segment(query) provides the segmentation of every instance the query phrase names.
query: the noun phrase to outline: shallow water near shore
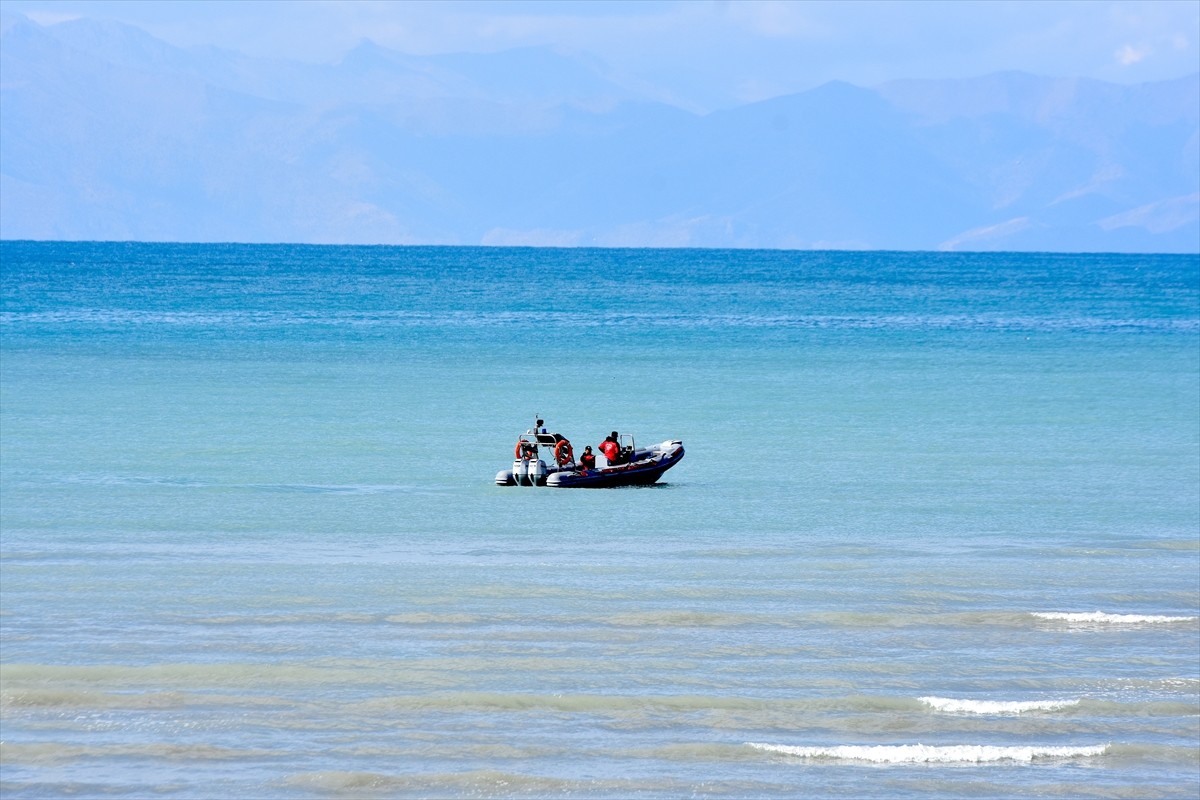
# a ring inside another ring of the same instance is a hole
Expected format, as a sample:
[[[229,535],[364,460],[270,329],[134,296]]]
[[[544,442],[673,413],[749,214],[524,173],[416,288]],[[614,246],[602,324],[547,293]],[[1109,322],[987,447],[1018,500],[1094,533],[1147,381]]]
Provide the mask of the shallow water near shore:
[[[1200,773],[1200,258],[1169,256],[1,243],[0,700],[4,796],[329,797],[1195,797]],[[605,491],[494,486],[536,415],[581,447],[618,428],[644,444],[682,438],[688,455],[655,486]]]

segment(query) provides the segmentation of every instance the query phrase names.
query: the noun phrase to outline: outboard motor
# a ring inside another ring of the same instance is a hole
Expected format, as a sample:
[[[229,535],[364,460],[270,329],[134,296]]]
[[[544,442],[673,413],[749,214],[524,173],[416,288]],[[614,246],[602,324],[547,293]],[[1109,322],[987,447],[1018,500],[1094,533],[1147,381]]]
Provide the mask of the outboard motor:
[[[546,462],[539,458],[534,459],[530,459],[528,463],[527,474],[531,484],[536,486],[545,479],[547,472]]]
[[[512,475],[516,485],[522,485],[526,474],[526,466],[528,462],[522,459],[516,459],[513,463]]]

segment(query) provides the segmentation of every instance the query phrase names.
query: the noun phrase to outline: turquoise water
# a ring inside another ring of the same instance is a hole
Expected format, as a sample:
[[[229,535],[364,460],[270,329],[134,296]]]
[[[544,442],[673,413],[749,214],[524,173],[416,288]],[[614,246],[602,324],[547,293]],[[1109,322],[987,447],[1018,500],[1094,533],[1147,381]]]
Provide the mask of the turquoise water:
[[[1,785],[6,797],[247,797],[1194,797],[1200,786],[1200,258],[1169,256],[1,243],[0,248],[0,633]],[[657,487],[598,491],[495,487],[492,481],[536,415],[583,447],[616,428],[646,444],[682,438],[688,455]]]

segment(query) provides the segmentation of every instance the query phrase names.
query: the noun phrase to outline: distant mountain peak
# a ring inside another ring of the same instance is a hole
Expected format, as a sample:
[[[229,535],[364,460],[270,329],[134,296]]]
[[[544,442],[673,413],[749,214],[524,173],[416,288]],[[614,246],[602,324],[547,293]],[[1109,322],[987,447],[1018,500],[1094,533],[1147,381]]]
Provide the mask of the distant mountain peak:
[[[338,63],[343,65],[352,64],[371,64],[379,62],[392,63],[403,55],[397,51],[391,50],[381,45],[369,38],[362,38],[359,43],[345,54]]]

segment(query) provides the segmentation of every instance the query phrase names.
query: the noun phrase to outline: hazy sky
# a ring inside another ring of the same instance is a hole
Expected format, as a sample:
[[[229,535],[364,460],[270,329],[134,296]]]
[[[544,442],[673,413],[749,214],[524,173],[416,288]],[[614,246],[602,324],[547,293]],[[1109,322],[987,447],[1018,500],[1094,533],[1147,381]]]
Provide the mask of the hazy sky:
[[[214,45],[250,54],[331,63],[364,39],[409,53],[485,52],[530,45],[545,45],[593,54],[614,71],[659,87],[665,98],[700,109],[731,105],[809,88],[835,78],[866,86],[897,78],[970,77],[1002,70],[1018,70],[1053,76],[1082,76],[1127,83],[1172,78],[1200,71],[1200,0],[1076,0],[997,2],[939,1],[776,2],[769,0],[668,0],[561,2],[437,0],[433,2],[386,2],[379,0],[91,0],[0,0],[3,14],[22,13],[43,24],[83,16],[128,22],[176,45]]]

